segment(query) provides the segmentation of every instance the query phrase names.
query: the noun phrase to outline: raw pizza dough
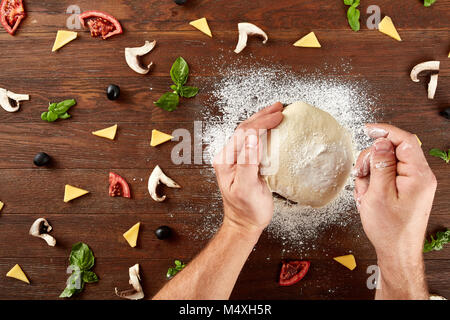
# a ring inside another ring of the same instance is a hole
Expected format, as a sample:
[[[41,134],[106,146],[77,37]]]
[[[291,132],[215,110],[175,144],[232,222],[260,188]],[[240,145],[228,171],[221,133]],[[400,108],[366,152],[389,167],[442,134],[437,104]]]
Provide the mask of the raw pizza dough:
[[[261,173],[264,177],[271,191],[299,204],[314,207],[322,207],[334,199],[345,185],[353,165],[353,153],[352,138],[348,131],[344,128],[328,113],[303,102],[295,102],[285,108],[283,112],[284,118],[280,125],[275,129],[270,131],[267,138],[267,145],[262,162]],[[275,152],[278,144],[280,152]]]

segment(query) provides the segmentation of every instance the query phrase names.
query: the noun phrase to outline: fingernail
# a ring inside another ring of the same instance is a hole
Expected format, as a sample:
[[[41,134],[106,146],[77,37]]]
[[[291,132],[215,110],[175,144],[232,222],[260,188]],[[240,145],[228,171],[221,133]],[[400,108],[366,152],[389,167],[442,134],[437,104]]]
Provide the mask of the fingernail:
[[[247,135],[246,146],[249,148],[256,148],[258,144],[258,137],[255,135],[249,135],[248,137]]]
[[[365,132],[369,137],[377,139],[378,138],[385,138],[389,134],[388,131],[385,130],[381,128],[371,127],[365,127]]]
[[[389,140],[385,139],[378,139],[374,144],[375,151],[378,153],[385,153],[391,151],[393,148],[392,144]]]

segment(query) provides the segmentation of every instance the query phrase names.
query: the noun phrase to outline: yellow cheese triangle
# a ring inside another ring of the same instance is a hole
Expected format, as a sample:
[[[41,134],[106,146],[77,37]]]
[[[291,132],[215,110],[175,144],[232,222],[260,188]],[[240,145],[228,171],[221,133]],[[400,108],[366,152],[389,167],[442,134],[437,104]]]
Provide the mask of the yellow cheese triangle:
[[[341,256],[333,258],[333,259],[346,267],[351,270],[354,270],[356,267],[356,262],[354,257],[351,253],[350,255]]]
[[[378,27],[379,31],[399,41],[402,41],[393,23],[391,18],[389,16],[385,16],[379,24]]]
[[[101,137],[106,138],[112,140],[114,140],[117,130],[117,123],[116,125],[103,129],[96,131],[92,132],[92,134]]]
[[[173,139],[173,136],[170,135],[162,132],[155,129],[153,129],[152,132],[151,142],[150,145],[154,147],[155,146],[159,145]]]
[[[65,189],[64,200],[66,203],[74,199],[82,196],[90,192],[70,185],[65,185]]]
[[[3,209],[4,205],[4,203],[0,201],[0,211]]]
[[[136,247],[138,235],[139,235],[140,222],[138,223],[137,223],[126,232],[123,235],[123,236],[127,241],[131,247]]]
[[[414,134],[419,144],[419,146],[422,146],[422,143],[418,136]]]
[[[197,20],[191,21],[189,24],[211,37],[212,37],[212,34],[207,21],[204,17]]]
[[[307,47],[320,48],[321,46],[314,32],[310,32],[310,33],[306,35],[299,40],[294,43],[294,46],[301,47]]]
[[[6,275],[8,277],[14,278],[30,284],[29,280],[28,279],[25,274],[21,268],[17,263]]]
[[[77,32],[68,31],[62,30],[58,30],[57,34],[52,50],[52,52],[59,50],[59,49],[77,38]]]

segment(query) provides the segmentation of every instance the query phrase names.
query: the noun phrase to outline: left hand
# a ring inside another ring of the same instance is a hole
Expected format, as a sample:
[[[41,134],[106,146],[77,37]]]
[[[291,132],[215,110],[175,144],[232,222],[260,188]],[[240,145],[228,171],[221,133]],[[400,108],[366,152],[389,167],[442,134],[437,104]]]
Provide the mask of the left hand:
[[[240,124],[226,146],[214,159],[213,165],[215,169],[219,187],[222,194],[224,205],[224,224],[229,224],[247,231],[259,233],[270,223],[273,215],[273,202],[272,195],[266,183],[259,174],[261,151],[259,140],[259,136],[269,129],[276,127],[283,119],[282,111],[284,106],[278,102],[271,106],[267,107]]]

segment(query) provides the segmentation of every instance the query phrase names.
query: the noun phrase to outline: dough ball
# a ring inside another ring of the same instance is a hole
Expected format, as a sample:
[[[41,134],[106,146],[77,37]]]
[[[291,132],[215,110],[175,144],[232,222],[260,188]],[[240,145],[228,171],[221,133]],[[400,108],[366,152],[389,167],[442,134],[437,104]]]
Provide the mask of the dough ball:
[[[353,148],[351,135],[328,113],[303,102],[295,102],[285,108],[283,112],[284,118],[278,127],[270,131],[267,136],[267,143],[262,162],[261,173],[264,177],[271,191],[299,204],[314,207],[322,207],[334,199],[345,185],[353,165]]]

